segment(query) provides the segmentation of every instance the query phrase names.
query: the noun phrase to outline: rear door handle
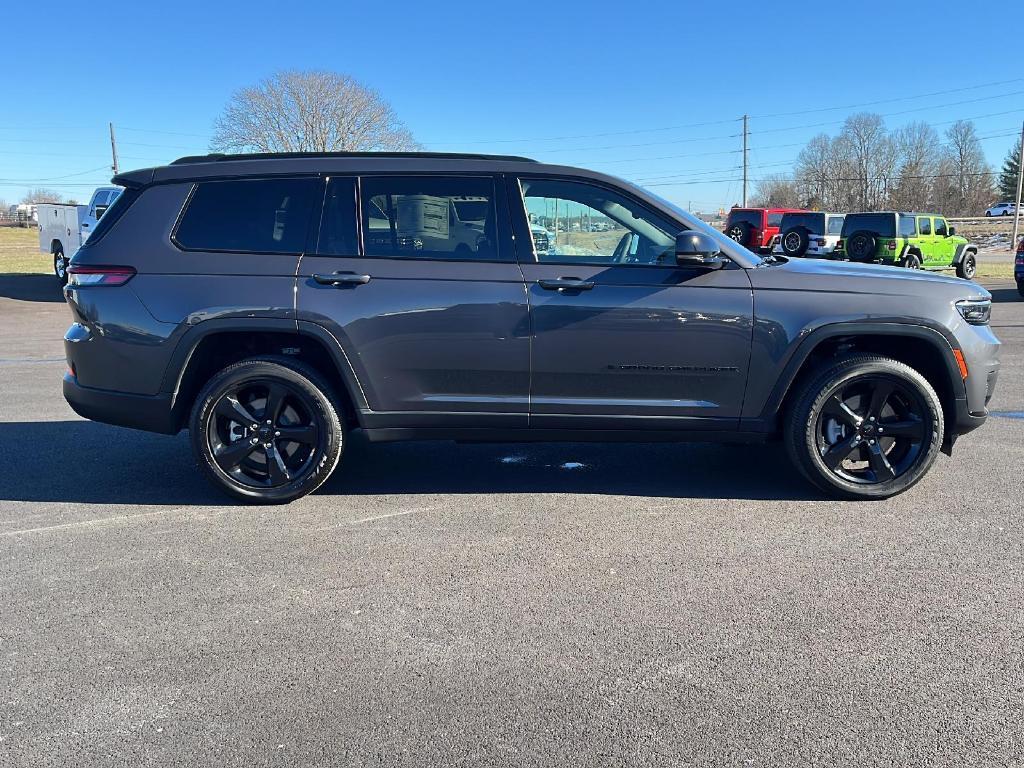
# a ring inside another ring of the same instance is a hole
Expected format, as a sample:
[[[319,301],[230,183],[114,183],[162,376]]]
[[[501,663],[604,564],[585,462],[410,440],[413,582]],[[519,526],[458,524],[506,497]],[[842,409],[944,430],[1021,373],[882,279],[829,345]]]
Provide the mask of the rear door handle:
[[[363,274],[362,275],[350,272],[336,272],[329,274],[313,274],[312,276],[315,282],[321,285],[331,285],[335,286],[354,285],[362,285],[367,283],[371,280],[371,276]]]
[[[571,290],[591,290],[595,285],[594,281],[583,280],[573,277],[560,277],[555,279],[541,279],[537,281],[538,285],[545,290],[556,290],[560,291]]]

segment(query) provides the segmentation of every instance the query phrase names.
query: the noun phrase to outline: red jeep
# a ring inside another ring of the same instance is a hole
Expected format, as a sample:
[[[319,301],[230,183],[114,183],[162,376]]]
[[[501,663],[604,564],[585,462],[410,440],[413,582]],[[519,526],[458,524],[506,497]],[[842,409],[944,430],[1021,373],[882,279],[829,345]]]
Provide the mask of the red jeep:
[[[784,214],[792,212],[807,212],[802,209],[776,208],[745,208],[735,207],[730,210],[724,230],[727,236],[754,252],[771,249],[780,232],[780,224]]]

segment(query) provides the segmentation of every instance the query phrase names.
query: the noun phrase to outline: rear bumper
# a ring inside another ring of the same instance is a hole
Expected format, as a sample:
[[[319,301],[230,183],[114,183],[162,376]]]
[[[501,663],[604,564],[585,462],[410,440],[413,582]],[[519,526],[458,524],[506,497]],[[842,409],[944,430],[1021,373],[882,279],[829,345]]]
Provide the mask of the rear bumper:
[[[144,395],[124,393],[81,386],[70,373],[65,373],[63,381],[63,393],[67,402],[76,413],[89,420],[165,434],[176,434],[178,430],[173,417],[170,394]]]

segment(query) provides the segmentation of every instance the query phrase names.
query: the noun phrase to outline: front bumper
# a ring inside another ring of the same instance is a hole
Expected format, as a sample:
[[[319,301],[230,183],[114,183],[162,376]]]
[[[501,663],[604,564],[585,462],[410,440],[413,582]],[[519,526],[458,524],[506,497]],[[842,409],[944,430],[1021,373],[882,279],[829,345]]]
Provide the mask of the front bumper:
[[[165,434],[176,434],[179,430],[172,413],[171,394],[141,395],[91,388],[80,385],[69,370],[63,377],[63,393],[67,402],[76,413],[89,420]]]

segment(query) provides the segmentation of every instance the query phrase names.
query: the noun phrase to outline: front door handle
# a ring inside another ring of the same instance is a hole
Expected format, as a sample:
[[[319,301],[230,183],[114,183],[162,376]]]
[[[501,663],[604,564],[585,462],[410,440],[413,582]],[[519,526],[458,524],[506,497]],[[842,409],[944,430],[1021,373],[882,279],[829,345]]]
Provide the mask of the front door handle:
[[[545,290],[556,290],[560,291],[573,290],[591,290],[595,285],[594,281],[583,280],[573,277],[560,277],[555,279],[541,279],[537,281],[538,285]]]
[[[350,272],[337,272],[329,274],[313,274],[312,276],[315,282],[321,285],[343,286],[348,285],[362,285],[367,283],[371,280],[371,276],[363,274],[362,275]]]

